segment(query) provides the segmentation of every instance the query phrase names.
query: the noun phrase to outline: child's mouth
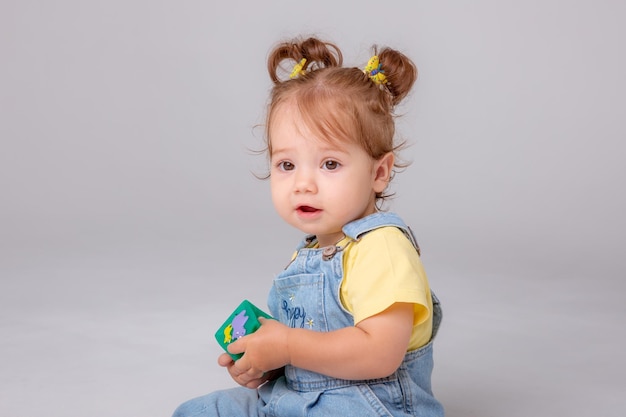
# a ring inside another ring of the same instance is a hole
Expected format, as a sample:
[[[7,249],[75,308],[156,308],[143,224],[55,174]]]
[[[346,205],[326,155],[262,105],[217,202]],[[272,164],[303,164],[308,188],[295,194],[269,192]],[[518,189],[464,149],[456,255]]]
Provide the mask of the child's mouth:
[[[304,205],[302,206],[298,206],[297,208],[297,212],[303,215],[309,215],[317,213],[321,211],[321,210],[314,207]]]

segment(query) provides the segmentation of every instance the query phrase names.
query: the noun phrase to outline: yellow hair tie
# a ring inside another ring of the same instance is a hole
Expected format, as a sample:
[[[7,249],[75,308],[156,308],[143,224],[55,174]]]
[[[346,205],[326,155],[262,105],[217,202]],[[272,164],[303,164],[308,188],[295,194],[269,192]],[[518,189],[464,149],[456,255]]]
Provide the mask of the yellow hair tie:
[[[388,82],[385,75],[383,69],[382,71],[382,66],[379,62],[378,56],[372,56],[368,62],[363,72],[368,75],[373,82],[379,85],[381,84],[385,84]]]
[[[308,61],[304,58],[302,58],[300,62],[294,66],[294,67],[290,75],[291,80],[292,79],[302,75],[306,75],[306,71],[303,69],[305,64]]]

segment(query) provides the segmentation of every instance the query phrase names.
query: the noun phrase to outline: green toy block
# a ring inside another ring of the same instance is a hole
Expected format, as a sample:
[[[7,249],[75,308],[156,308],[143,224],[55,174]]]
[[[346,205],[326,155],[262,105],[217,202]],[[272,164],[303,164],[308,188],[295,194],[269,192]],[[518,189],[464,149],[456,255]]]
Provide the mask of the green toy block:
[[[271,319],[272,317],[257,307],[247,300],[244,300],[234,311],[215,334],[216,340],[222,347],[234,360],[238,360],[244,354],[232,354],[227,350],[227,346],[242,336],[254,333],[261,325],[259,321],[260,317]]]

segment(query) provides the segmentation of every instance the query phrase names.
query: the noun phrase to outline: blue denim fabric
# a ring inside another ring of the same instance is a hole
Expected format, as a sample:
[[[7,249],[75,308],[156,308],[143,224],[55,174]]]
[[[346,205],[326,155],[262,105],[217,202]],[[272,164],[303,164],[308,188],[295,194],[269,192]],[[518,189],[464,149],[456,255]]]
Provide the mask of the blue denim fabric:
[[[285,375],[262,386],[257,390],[242,388],[220,391],[188,401],[175,410],[174,417],[191,416],[238,416],[325,417],[339,415],[343,417],[394,416],[440,417],[444,415],[443,406],[434,398],[431,387],[431,375],[433,367],[433,340],[437,332],[442,316],[439,302],[433,293],[433,336],[427,345],[407,353],[400,367],[389,377],[370,380],[346,380],[334,378],[288,365],[285,369]],[[305,248],[311,240],[307,238],[300,243],[296,257],[275,279],[268,298],[268,304],[271,314],[283,323],[290,326],[325,332],[354,325],[352,316],[342,305],[339,297],[343,271],[343,247],[330,248]],[[347,224],[342,231],[356,241],[362,234],[384,226],[394,226],[400,228],[417,247],[411,231],[398,216],[392,213],[377,213]]]

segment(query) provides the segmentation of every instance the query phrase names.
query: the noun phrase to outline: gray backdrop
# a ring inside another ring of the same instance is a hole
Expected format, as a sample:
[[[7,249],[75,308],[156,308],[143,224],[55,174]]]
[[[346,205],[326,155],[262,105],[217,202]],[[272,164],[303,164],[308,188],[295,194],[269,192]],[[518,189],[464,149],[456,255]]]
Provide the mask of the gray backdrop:
[[[399,133],[413,145],[402,155],[414,163],[394,181],[397,198],[390,204],[416,231],[431,284],[444,303],[444,324],[437,343],[434,388],[450,416],[623,416],[626,411],[624,365],[625,192],[625,4],[620,1],[361,1],[357,2],[317,1],[33,1],[1,0],[0,15],[0,416],[168,416],[182,400],[233,384],[214,361],[220,350],[211,335],[243,297],[262,306],[273,275],[283,267],[301,234],[282,223],[271,207],[267,183],[253,176],[264,169],[264,159],[250,151],[261,146],[264,107],[270,86],[265,59],[273,43],[298,34],[315,34],[339,44],[349,65],[364,66],[373,44],[395,46],[415,59],[420,71],[417,86],[400,110]]]

